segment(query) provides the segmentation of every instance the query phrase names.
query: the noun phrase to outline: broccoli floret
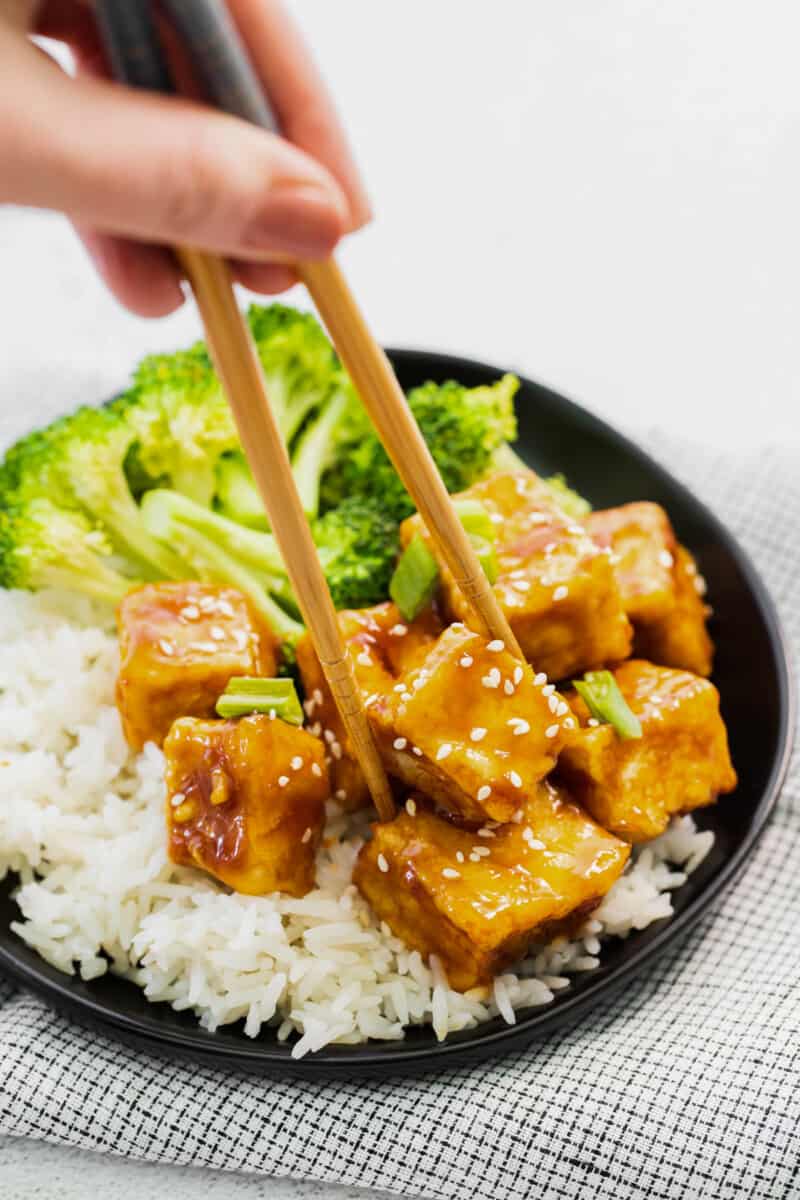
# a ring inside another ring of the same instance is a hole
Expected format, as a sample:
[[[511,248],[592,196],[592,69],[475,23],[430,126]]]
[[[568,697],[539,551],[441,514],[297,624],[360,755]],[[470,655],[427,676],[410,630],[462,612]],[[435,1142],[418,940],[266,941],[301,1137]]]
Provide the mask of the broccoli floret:
[[[485,475],[499,446],[517,437],[513,398],[519,385],[515,376],[506,375],[493,385],[467,388],[453,381],[425,384],[409,392],[408,401],[450,493],[463,490]],[[366,495],[380,501],[386,513],[398,521],[413,512],[414,507],[378,438],[365,419],[359,430],[354,420],[352,441],[340,448],[339,461],[322,477],[322,509],[336,505],[347,496]]]
[[[215,467],[222,454],[239,446],[234,420],[204,345],[199,343],[187,351],[146,357],[136,370],[132,389],[113,405],[136,435],[125,465],[132,490],[138,492],[161,481],[205,504],[210,504],[216,484]]]
[[[340,386],[317,415],[308,422],[298,438],[291,458],[293,472],[304,510],[312,518],[319,512],[321,482],[325,472],[335,463],[342,452],[349,453],[351,447],[368,428],[365,411],[349,380],[342,371]]]
[[[250,306],[248,319],[264,372],[267,395],[284,441],[289,445],[310,413],[326,401],[338,380],[341,370],[334,349],[314,316],[279,304],[266,306]]]
[[[278,637],[294,643],[304,628],[272,597],[288,590],[286,574],[272,536],[243,528],[178,493],[165,490],[155,490],[145,494],[141,506],[143,520],[151,535],[175,547],[197,577],[204,580],[228,584],[246,594],[256,610]]]
[[[111,548],[104,534],[82,512],[61,508],[45,498],[38,498],[7,507],[2,496],[0,500],[0,587],[33,590],[49,587],[65,588],[116,604],[136,582],[119,573],[106,560],[111,556]]]
[[[125,477],[123,464],[134,435],[120,412],[107,406],[100,409],[85,407],[17,443],[7,454],[4,466],[9,503],[22,503],[42,497],[66,508],[79,508],[85,511],[94,523],[104,527],[118,550],[136,561],[144,577],[185,579],[187,570],[176,554],[152,537],[146,529]]]
[[[336,608],[360,608],[379,603],[388,597],[389,582],[400,550],[398,523],[386,513],[380,501],[361,497],[350,497],[314,522],[313,534]]]

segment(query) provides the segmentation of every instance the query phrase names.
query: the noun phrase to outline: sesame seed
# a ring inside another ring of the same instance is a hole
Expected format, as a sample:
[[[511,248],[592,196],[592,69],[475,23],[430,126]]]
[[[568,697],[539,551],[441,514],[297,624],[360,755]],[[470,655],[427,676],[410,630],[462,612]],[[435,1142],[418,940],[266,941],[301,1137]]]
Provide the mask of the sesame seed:
[[[423,687],[426,681],[426,676],[421,675],[413,681],[412,686],[415,691],[416,691]]]
[[[501,673],[497,667],[491,669],[489,673],[483,677],[481,681],[483,686],[490,689],[495,689],[499,687],[501,680]]]
[[[311,717],[315,710],[316,706],[316,702],[312,698],[304,701],[303,706],[304,711],[307,717]]]
[[[512,588],[519,592],[526,592],[531,589],[531,585],[530,581],[522,579],[517,580],[513,580],[511,584]]]
[[[545,737],[549,739],[551,738],[555,738],[559,732],[560,726],[557,724],[553,724],[545,729]]]
[[[534,685],[538,687],[542,687],[547,684],[547,675],[542,672],[538,672],[534,677]]]
[[[407,626],[401,623],[397,623],[391,628],[389,632],[391,636],[401,637],[406,635],[408,632]]]
[[[470,654],[465,654],[459,661],[459,665],[463,668],[469,668],[473,663],[473,658]]]
[[[516,771],[512,770],[507,773],[507,777],[514,788],[522,788],[522,780],[520,775]]]
[[[519,717],[508,719],[507,723],[512,729],[514,736],[520,736],[526,734],[530,731],[530,725],[528,721]]]
[[[568,596],[568,587],[565,585],[560,585],[553,591],[553,601],[560,601]]]
[[[300,756],[294,756],[291,760],[290,765],[293,770],[298,771],[303,767],[304,763],[304,759]]]
[[[513,682],[508,678],[504,683],[504,693],[509,696],[514,695],[516,690]]]
[[[398,737],[394,739],[393,745],[394,749],[398,750],[402,750],[406,748],[407,744],[407,739],[404,737]]]
[[[599,727],[600,723],[598,719],[591,717],[586,721],[588,726],[593,728],[595,727]]]
[[[414,798],[410,798],[406,801],[405,806],[407,812],[411,817],[415,816],[417,811],[417,807],[416,802],[412,799]]]
[[[323,703],[323,693],[319,688],[315,688],[312,693],[312,697],[317,704],[320,705]]]
[[[303,844],[307,843],[310,839],[312,835],[312,829],[309,827],[307,827],[302,836],[301,841]]]
[[[669,570],[674,564],[674,558],[670,551],[666,549],[662,549],[659,553],[658,558],[660,564]]]
[[[278,786],[282,788],[286,787],[289,782],[289,777],[285,775],[281,775],[278,779]]]
[[[395,685],[393,689],[395,692],[402,693],[407,691],[405,683],[400,683]]]
[[[551,713],[556,714],[560,702],[558,698],[555,694],[550,694],[548,697],[548,706]]]
[[[551,541],[545,545],[544,550],[544,554],[550,554],[556,548],[557,542]]]
[[[575,536],[584,535],[586,531],[583,527],[576,525],[572,525],[567,527],[567,532]]]
[[[524,677],[524,672],[522,666],[518,666],[514,668],[513,677],[513,681],[515,685],[519,685]]]
[[[448,868],[443,868],[442,873],[443,877],[450,879],[456,879],[461,877],[460,872],[452,868],[446,867]]]
[[[372,660],[368,652],[369,651],[364,650],[358,655],[356,660],[359,665],[365,666],[369,666],[372,664]]]
[[[567,703],[563,701],[559,701],[557,705],[556,711],[557,715],[562,716],[566,715],[569,711],[569,707]]]
[[[542,688],[542,694],[546,697],[550,697],[555,691],[555,684],[548,684]]]
[[[216,641],[220,641],[224,640],[225,634],[224,630],[219,626],[216,625],[209,628],[209,636]]]
[[[503,640],[499,639],[494,639],[487,644],[486,649],[491,652],[502,652],[505,648],[505,644]]]
[[[483,838],[487,839],[491,839],[497,837],[494,831],[486,827],[483,827],[477,831],[477,836]]]
[[[323,732],[323,737],[325,742],[329,745],[333,743],[336,739],[335,733],[330,729],[325,729]]]
[[[333,741],[330,746],[331,752],[335,760],[340,760],[342,756],[342,747],[338,741]]]
[[[423,755],[423,751],[417,746],[412,746],[411,751],[415,756],[420,757]]]
[[[525,568],[517,568],[509,573],[509,578],[513,579],[517,579],[525,577]]]
[[[483,857],[487,857],[491,855],[491,851],[489,847],[482,846],[477,846],[473,847],[471,858],[473,854],[478,861]]]
[[[379,853],[377,857],[377,863],[379,870],[383,873],[388,873],[389,869],[389,865],[383,853]]]
[[[444,743],[439,746],[435,757],[437,761],[441,761],[448,757],[452,751],[452,745],[448,743]]]
[[[177,807],[182,804],[186,797],[183,792],[178,791],[173,794],[170,802],[173,807]]]
[[[169,657],[170,656],[174,655],[175,651],[174,645],[165,639],[163,639],[158,642],[159,647],[163,654]]]
[[[483,727],[472,727],[470,734],[470,739],[474,742],[480,742],[486,735],[487,729]]]
[[[490,519],[493,523],[497,524],[502,523],[503,519],[503,515],[497,512],[491,512],[490,515]]]
[[[200,614],[200,609],[195,605],[191,604],[184,607],[181,611],[180,615],[187,620],[194,620],[199,618]]]
[[[220,614],[226,616],[234,617],[234,609],[230,602],[224,598],[218,599],[217,609]]]
[[[480,802],[487,800],[491,794],[492,788],[488,785],[482,785],[477,792],[477,800]]]
[[[312,774],[318,777],[322,777],[322,769],[318,762],[313,762],[311,768]]]
[[[480,856],[474,851],[469,854],[469,861],[476,863],[480,861]]]
[[[309,728],[309,733],[313,736],[319,738],[322,734],[322,727],[320,722],[314,722]]]
[[[465,857],[462,851],[458,850],[456,853],[456,858],[458,862],[462,863],[465,861]]]
[[[576,723],[574,717],[567,717],[564,722],[564,729],[573,729],[576,727]]]
[[[512,822],[516,824],[520,824],[523,818],[524,814],[523,809],[516,809],[512,816]]]

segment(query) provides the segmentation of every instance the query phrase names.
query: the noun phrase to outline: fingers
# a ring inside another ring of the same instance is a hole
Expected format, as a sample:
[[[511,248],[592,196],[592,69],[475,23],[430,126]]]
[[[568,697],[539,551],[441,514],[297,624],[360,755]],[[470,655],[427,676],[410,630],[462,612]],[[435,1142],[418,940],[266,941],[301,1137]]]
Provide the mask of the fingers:
[[[248,49],[286,138],[310,154],[334,175],[347,198],[349,209],[348,229],[358,229],[372,217],[370,203],[343,130],[332,102],[314,64],[305,42],[279,0],[228,0],[228,6]]]
[[[349,207],[338,184],[322,165],[281,139],[238,120],[183,100],[148,95],[88,77],[71,80],[42,63],[31,45],[0,30],[5,88],[18,99],[0,128],[0,199],[63,210],[81,225],[161,244],[190,244],[235,258],[264,260],[274,256],[318,259],[328,256],[349,222]]]
[[[138,315],[145,317],[161,317],[173,312],[184,303],[180,272],[172,255],[164,249],[150,245],[138,243],[76,225],[76,230],[81,238],[99,274],[121,304]]]

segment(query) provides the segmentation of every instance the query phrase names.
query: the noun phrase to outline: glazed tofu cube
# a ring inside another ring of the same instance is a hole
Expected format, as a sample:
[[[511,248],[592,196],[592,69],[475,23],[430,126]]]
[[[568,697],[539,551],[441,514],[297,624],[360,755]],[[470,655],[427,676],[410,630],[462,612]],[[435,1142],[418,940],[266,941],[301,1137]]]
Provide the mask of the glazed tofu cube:
[[[259,895],[278,891],[301,897],[314,886],[314,862],[325,819],[325,803],[330,791],[322,744],[301,729],[265,715],[252,715],[236,721],[183,718],[175,722],[163,746],[166,759],[168,850],[173,862],[199,867],[239,893]]]
[[[490,641],[459,623],[446,629],[420,665],[403,675],[398,686],[369,708],[381,752],[388,772],[426,795],[455,818],[478,825],[486,820],[509,821],[520,808],[524,798],[553,767],[563,739],[563,720],[572,721],[569,707],[542,674],[535,678],[532,668],[513,657],[499,641]]]
[[[121,664],[116,687],[116,698],[126,739],[134,749],[140,749],[149,740],[161,745],[174,720],[182,716],[212,716],[216,701],[233,675],[270,676],[276,672],[276,641],[268,629],[256,618],[244,596],[234,589],[191,581],[148,584],[129,593],[120,603],[118,617]]]
[[[685,669],[706,677],[711,671],[713,646],[706,629],[707,610],[702,598],[704,585],[691,555],[677,541],[667,514],[658,504],[639,502],[592,513],[587,519],[587,529],[600,547],[610,551],[625,610],[635,629],[634,653],[664,665]]]
[[[660,667],[641,660],[629,660],[613,672],[622,695],[642,725],[641,739],[621,740],[612,726],[591,724],[587,708],[577,695],[569,696],[570,704],[581,725],[570,733],[559,760],[558,774],[579,801],[604,828],[632,843],[653,839],[665,830],[672,816],[712,804],[719,795],[732,791],[737,781],[729,753],[726,728],[720,714],[718,690],[708,681],[687,672]]]
[[[584,528],[562,513],[547,486],[532,472],[494,475],[461,494],[478,501],[486,508],[495,527],[498,574],[493,589],[525,656],[537,670],[554,679],[561,679],[594,667],[624,659],[630,652],[632,632],[625,614],[608,555],[601,553]],[[450,618],[471,623],[472,613],[446,566],[440,563],[443,601]],[[418,514],[405,521],[400,530],[404,545],[417,533],[429,537]]]
[[[411,622],[404,621],[394,603],[385,603],[365,610],[342,610],[337,614],[342,635],[350,654],[359,688],[367,701],[392,691],[401,672],[416,665],[431,646],[441,629],[441,624],[432,609],[428,609]],[[329,689],[309,635],[304,635],[297,644],[296,655],[304,689],[307,726],[314,735],[325,738],[329,756],[333,796],[345,811],[354,811],[370,804],[368,788],[352,750],[347,733]]]
[[[494,975],[523,956],[529,947],[577,924],[602,898],[622,873],[630,848],[595,824],[563,791],[543,783],[525,800],[521,822],[496,827],[491,838],[481,838],[428,811],[419,800],[413,816],[405,809],[391,822],[374,825],[374,837],[360,851],[353,880],[374,910],[406,944],[426,956],[438,955],[452,987],[461,991],[490,982]]]

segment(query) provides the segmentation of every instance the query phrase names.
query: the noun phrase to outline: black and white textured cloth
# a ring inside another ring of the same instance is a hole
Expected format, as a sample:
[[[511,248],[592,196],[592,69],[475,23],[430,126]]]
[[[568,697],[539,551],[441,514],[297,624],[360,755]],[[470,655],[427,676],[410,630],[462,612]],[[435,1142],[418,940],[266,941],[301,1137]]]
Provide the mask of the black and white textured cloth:
[[[238,1077],[147,1058],[78,1027],[28,994],[0,983],[0,1133],[30,1136],[138,1158],[356,1184],[420,1196],[509,1200],[521,1197],[603,1200],[754,1197],[765,1200],[800,1196],[800,773],[793,766],[776,813],[743,874],[690,934],[618,996],[599,1006],[575,1030],[481,1068],[412,1080],[312,1083]],[[651,438],[657,453],[708,501],[741,538],[769,583],[796,654],[800,638],[800,456],[775,448],[738,456]]]

